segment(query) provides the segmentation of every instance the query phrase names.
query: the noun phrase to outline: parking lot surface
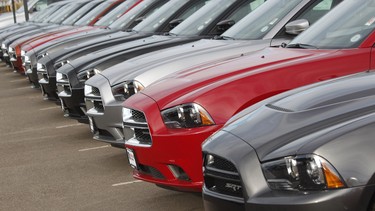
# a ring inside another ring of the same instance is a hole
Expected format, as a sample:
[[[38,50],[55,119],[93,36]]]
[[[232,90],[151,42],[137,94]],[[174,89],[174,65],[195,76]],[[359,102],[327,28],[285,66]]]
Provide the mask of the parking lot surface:
[[[40,91],[31,88],[25,76],[15,73],[10,69],[0,62],[0,210],[153,210],[203,210],[202,200],[200,194],[177,192],[163,189],[148,183],[134,180],[124,150],[111,147],[103,143],[92,140],[92,136],[87,125],[79,123],[74,120],[64,118],[59,106],[52,102],[43,100]]]

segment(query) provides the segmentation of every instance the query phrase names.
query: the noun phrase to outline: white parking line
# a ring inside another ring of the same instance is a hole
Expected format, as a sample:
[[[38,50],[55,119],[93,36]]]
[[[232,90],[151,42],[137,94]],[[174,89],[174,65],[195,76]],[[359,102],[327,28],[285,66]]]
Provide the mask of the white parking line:
[[[23,81],[27,81],[27,78],[25,78],[21,79],[14,80],[8,81],[11,83]]]
[[[60,109],[60,107],[58,106],[52,106],[54,107],[49,107],[40,109],[38,110],[43,111],[55,109]]]
[[[31,89],[31,86],[26,86],[28,87],[22,87],[16,88],[16,90],[29,89]]]
[[[76,123],[78,124],[74,124],[59,126],[55,128],[57,129],[68,128],[69,127],[82,126],[86,124]]]
[[[143,181],[139,180],[135,180],[133,181],[120,183],[114,184],[111,186],[113,187],[125,185],[134,184],[135,183],[139,183]]]
[[[104,145],[104,146],[89,148],[77,150],[80,152],[84,152],[87,151],[100,149],[110,147],[110,145]]]

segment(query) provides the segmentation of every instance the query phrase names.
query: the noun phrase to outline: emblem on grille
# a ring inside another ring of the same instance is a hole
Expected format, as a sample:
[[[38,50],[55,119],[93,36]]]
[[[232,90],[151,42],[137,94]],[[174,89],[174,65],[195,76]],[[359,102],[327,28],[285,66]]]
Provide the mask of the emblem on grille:
[[[239,185],[234,184],[230,183],[226,183],[225,186],[225,188],[229,188],[236,192],[240,190],[241,188],[241,186]]]

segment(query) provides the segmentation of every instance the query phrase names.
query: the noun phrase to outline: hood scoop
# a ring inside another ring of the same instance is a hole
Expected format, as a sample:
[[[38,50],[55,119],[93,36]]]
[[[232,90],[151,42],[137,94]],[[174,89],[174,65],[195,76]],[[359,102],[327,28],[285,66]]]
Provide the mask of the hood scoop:
[[[371,73],[362,73],[355,75],[321,83],[317,85],[319,86],[314,85],[310,88],[293,95],[291,95],[275,102],[267,105],[267,107],[280,111],[285,112],[300,112],[319,108],[344,102],[350,101],[375,95],[375,74]]]

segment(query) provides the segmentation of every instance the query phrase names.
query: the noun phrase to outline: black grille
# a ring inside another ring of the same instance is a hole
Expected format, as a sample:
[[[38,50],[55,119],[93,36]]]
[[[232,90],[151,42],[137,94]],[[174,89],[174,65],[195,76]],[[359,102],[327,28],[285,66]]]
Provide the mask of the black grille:
[[[142,112],[134,110],[131,110],[132,117],[135,122],[146,122],[146,120],[145,116]]]
[[[134,135],[137,140],[141,142],[139,143],[146,144],[151,144],[151,138],[150,133],[148,129],[141,129],[135,128],[134,131]]]
[[[94,101],[94,108],[99,112],[104,112],[104,107],[102,102],[100,101]]]
[[[240,182],[228,181],[223,179],[217,178],[209,178],[209,179],[205,181],[205,184],[208,189],[212,191],[227,195],[229,195],[239,197],[243,197],[243,193],[242,186]]]
[[[100,92],[98,88],[96,87],[92,87],[92,94],[96,96],[100,96]]]
[[[237,170],[235,166],[230,162],[227,160],[217,156],[212,156],[214,157],[214,161],[213,164],[209,165],[211,167],[222,170],[234,172],[237,172]]]
[[[222,194],[243,198],[243,191],[240,177],[234,164],[229,161],[225,159],[215,155],[210,155],[214,158],[209,161],[213,162],[208,165],[205,162],[204,175],[204,180],[206,188],[211,191]],[[208,157],[205,154],[204,157]]]

